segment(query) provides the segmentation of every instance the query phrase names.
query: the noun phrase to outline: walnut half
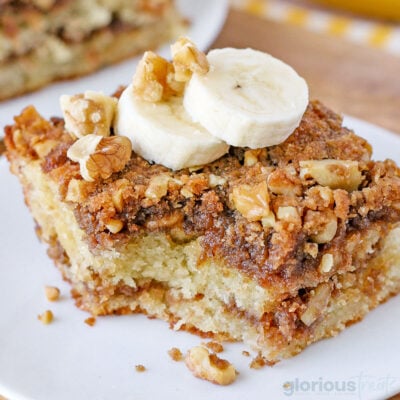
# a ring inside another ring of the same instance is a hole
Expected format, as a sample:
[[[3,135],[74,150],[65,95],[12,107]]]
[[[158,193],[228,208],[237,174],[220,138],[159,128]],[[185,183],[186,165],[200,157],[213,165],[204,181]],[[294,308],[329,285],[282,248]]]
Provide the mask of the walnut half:
[[[68,150],[67,155],[72,161],[79,162],[81,175],[85,180],[91,182],[98,178],[107,179],[112,173],[120,171],[123,169],[131,157],[132,147],[130,140],[126,137],[122,136],[112,136],[107,138],[97,135],[90,134],[83,137],[76,141]]]
[[[65,122],[65,128],[73,137],[80,138],[89,134],[94,134],[106,137],[110,135],[110,129],[115,115],[117,103],[117,99],[106,95],[100,92],[91,91],[87,91],[83,94],[79,94],[71,96],[67,95],[61,95],[60,102]]]

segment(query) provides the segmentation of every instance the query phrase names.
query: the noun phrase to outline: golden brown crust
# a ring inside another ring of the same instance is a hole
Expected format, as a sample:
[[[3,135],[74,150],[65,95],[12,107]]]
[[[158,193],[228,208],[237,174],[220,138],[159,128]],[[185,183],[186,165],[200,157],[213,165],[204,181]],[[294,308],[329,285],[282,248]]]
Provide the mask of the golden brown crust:
[[[92,252],[121,247],[133,237],[145,233],[161,231],[167,233],[172,241],[183,241],[202,236],[203,261],[209,258],[223,259],[228,266],[239,270],[267,288],[279,285],[280,291],[293,293],[300,288],[314,286],[338,272],[349,271],[363,264],[369,256],[365,249],[353,250],[359,241],[372,230],[383,236],[393,223],[400,221],[400,170],[392,161],[370,162],[371,148],[366,141],[341,125],[341,118],[318,102],[311,102],[298,129],[282,144],[257,153],[257,161],[246,166],[246,150],[233,147],[226,156],[195,171],[186,169],[174,172],[160,165],[150,164],[135,153],[122,172],[113,174],[110,178],[90,183],[81,180],[78,165],[67,159],[66,152],[73,141],[63,129],[63,123],[61,119],[43,120],[33,108],[28,108],[15,119],[15,125],[6,128],[6,140],[9,158],[20,156],[40,160],[44,172],[59,185],[59,192],[66,200],[70,181],[79,181],[80,196],[71,203],[80,226],[86,233]],[[328,190],[328,198],[315,181],[300,176],[299,163],[303,160],[319,160],[325,158],[357,161],[362,174],[361,186],[352,193],[342,189]],[[272,190],[270,197],[270,209],[278,216],[280,208],[291,207],[297,210],[299,217],[291,221],[279,220],[274,226],[265,227],[260,220],[250,222],[236,209],[231,199],[232,190],[244,184],[252,187],[267,180]],[[326,225],[332,217],[337,223],[336,233],[331,241],[314,244],[315,227]],[[147,195],[153,179],[163,175],[169,177],[165,192],[160,198]],[[36,147],[47,140],[54,144],[47,156],[40,157]],[[117,233],[111,233],[106,226],[109,220],[122,221],[123,229]],[[334,255],[334,265],[322,265],[324,254]],[[211,183],[213,175],[220,179],[220,184],[215,186]],[[279,182],[284,182],[284,188],[279,188]]]

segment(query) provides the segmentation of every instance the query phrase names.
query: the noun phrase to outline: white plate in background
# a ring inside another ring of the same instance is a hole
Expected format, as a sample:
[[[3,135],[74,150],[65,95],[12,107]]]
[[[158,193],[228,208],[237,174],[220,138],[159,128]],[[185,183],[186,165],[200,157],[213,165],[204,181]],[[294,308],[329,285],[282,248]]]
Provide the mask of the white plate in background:
[[[0,137],[3,136],[2,127],[13,122],[13,116],[19,115],[24,106],[33,104],[41,114],[47,118],[53,116],[60,116],[60,111],[58,99],[63,94],[72,94],[81,93],[87,90],[98,90],[108,94],[113,93],[119,86],[128,84],[131,80],[140,57],[135,57],[85,77],[51,84],[40,90],[11,100],[0,102]],[[182,14],[191,22],[187,35],[203,50],[207,49],[215,39],[223,26],[228,10],[228,0],[177,0],[178,7]],[[164,56],[170,58],[169,44],[157,51]]]
[[[250,399],[257,400],[298,398],[314,400],[338,398],[344,400],[384,399],[400,390],[400,296],[393,298],[373,311],[361,322],[351,326],[337,336],[314,344],[297,356],[261,370],[251,370],[248,366],[250,359],[240,354],[246,347],[242,344],[228,344],[222,357],[232,361],[240,373],[236,382],[229,387],[220,387],[193,377],[184,364],[172,361],[166,353],[171,347],[178,347],[183,351],[202,342],[200,338],[184,332],[175,332],[169,329],[167,323],[137,315],[98,318],[95,327],[89,327],[83,321],[89,316],[75,307],[69,295],[69,286],[61,280],[60,275],[47,256],[45,247],[39,243],[34,233],[34,224],[24,204],[20,186],[16,178],[9,173],[5,157],[0,160],[0,343],[0,393],[14,400],[135,400],[162,398],[168,400],[193,400]],[[369,140],[375,149],[374,158],[379,159],[388,157],[400,162],[400,138],[374,125],[348,117],[344,123]],[[55,285],[61,289],[62,299],[55,303],[47,302],[44,295],[44,285]],[[51,325],[46,326],[37,321],[37,315],[50,307],[56,318]],[[135,371],[135,364],[144,364],[148,370],[142,374]],[[292,382],[292,390],[282,388],[286,382]]]

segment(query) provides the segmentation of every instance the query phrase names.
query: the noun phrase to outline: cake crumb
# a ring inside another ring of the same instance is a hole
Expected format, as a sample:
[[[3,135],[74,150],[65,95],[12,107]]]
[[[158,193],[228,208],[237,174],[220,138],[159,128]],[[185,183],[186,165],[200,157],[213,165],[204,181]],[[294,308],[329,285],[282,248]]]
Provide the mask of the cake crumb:
[[[243,357],[244,356],[249,357],[250,355],[250,353],[248,351],[244,350],[242,352]]]
[[[250,368],[255,369],[260,369],[264,367],[265,366],[273,366],[276,362],[269,361],[259,353],[258,354],[250,363]]]
[[[224,351],[224,348],[222,344],[215,341],[209,341],[211,342],[204,343],[202,344],[215,353],[220,353]]]
[[[52,312],[53,311],[47,310],[41,314],[38,315],[38,320],[39,320],[44,324],[50,324],[53,320],[54,316]]]
[[[183,357],[181,350],[175,347],[172,347],[168,352],[168,353],[172,360],[176,361],[177,362],[182,361]]]
[[[139,364],[135,366],[136,371],[139,372],[144,372],[146,371],[146,367],[144,365],[140,364]]]
[[[95,325],[96,321],[96,318],[94,317],[90,317],[84,320],[84,321],[87,325],[91,326],[91,327]]]
[[[228,385],[234,382],[238,374],[233,365],[226,360],[220,358],[214,353],[210,354],[208,350],[201,346],[196,346],[188,351],[185,358],[185,364],[195,377],[206,380],[219,385]]]
[[[4,154],[6,150],[4,140],[3,138],[0,138],[0,156]]]
[[[47,300],[52,301],[56,301],[59,299],[60,295],[60,291],[57,287],[51,286],[45,286],[45,293]]]

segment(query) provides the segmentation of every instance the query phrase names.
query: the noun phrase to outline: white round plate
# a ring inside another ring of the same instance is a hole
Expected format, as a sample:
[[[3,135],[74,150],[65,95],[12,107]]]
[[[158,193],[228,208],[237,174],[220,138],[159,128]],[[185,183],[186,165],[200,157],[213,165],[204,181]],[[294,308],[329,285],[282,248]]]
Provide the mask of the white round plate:
[[[42,115],[46,117],[56,116],[60,115],[58,99],[63,94],[72,94],[81,93],[87,90],[98,90],[108,94],[113,93],[119,85],[127,85],[131,80],[140,57],[136,57],[104,69],[98,72],[82,78],[52,84],[39,91],[0,103],[0,127],[12,123],[13,116],[18,115],[25,106],[33,104]],[[228,11],[228,0],[177,0],[178,7],[181,12],[191,23],[187,34],[201,49],[206,50],[213,42],[222,28]],[[165,57],[170,58],[169,44],[156,51]],[[4,135],[0,131],[0,136]]]
[[[148,319],[141,315],[110,317],[100,317],[93,328],[83,322],[89,316],[75,307],[69,293],[69,288],[46,255],[46,248],[39,243],[34,233],[34,225],[27,209],[23,203],[22,191],[16,178],[9,173],[5,157],[0,160],[0,250],[0,394],[16,400],[133,400],[161,398],[174,400],[227,399],[278,399],[297,398],[317,400],[324,398],[339,398],[345,400],[385,399],[400,390],[400,296],[393,298],[373,311],[361,322],[351,326],[336,337],[316,343],[297,356],[261,370],[251,370],[248,366],[250,359],[240,354],[246,347],[242,344],[227,344],[223,357],[233,362],[240,374],[236,382],[228,387],[219,387],[193,377],[183,364],[172,361],[166,351],[175,346],[185,351],[203,341],[194,335],[170,330],[165,322]],[[376,159],[389,157],[400,163],[400,138],[374,125],[350,117],[344,122],[374,145]],[[61,300],[51,304],[44,297],[44,285],[55,285],[62,290]],[[37,315],[50,308],[56,316],[52,325],[45,326],[37,320]],[[135,371],[135,364],[144,364],[148,370],[142,374]],[[291,389],[282,385],[291,381]]]

